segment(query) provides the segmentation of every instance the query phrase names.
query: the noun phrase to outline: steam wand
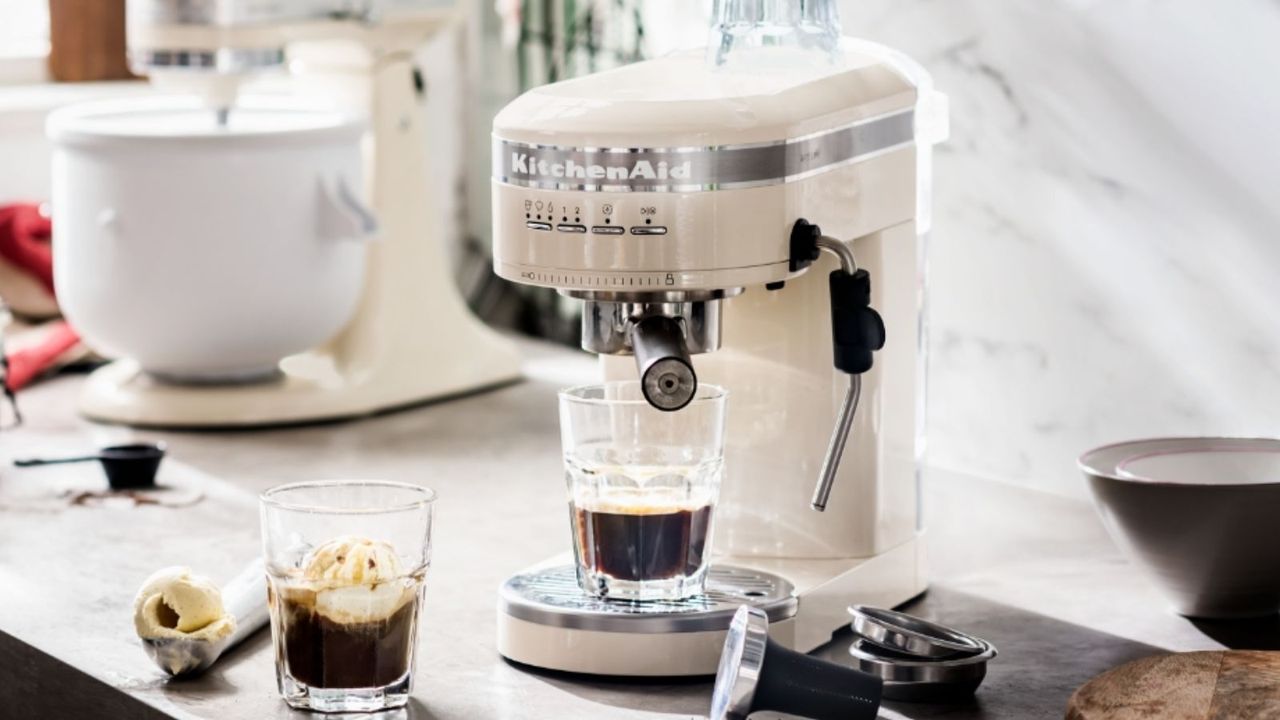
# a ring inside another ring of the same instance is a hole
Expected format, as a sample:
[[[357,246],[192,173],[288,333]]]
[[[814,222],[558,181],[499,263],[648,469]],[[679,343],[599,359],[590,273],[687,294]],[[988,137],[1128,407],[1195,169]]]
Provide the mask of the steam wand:
[[[858,268],[850,245],[838,239],[823,235],[819,227],[801,219],[793,228],[791,238],[791,269],[796,272],[814,262],[821,251],[829,252],[839,259],[842,268],[830,274],[831,308],[834,364],[837,369],[850,375],[850,382],[834,427],[811,504],[812,509],[820,512],[825,511],[861,395],[861,375],[873,366],[873,352],[883,348],[885,341],[885,328],[882,318],[870,305],[871,289],[869,272]]]

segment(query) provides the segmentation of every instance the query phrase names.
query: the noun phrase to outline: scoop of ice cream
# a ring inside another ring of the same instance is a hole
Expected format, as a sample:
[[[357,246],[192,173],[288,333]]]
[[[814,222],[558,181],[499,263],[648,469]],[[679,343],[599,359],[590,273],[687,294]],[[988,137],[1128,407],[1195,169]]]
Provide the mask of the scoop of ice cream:
[[[345,624],[373,623],[387,619],[412,598],[412,590],[404,580],[399,580],[373,585],[357,585],[334,588],[317,592],[315,606],[318,613],[335,622]]]
[[[355,536],[341,536],[318,546],[304,559],[303,572],[305,578],[332,586],[340,586],[379,583],[401,576],[400,561],[392,547],[386,543]]]
[[[413,597],[415,583],[403,578],[401,563],[393,548],[387,543],[354,536],[342,536],[320,545],[303,562],[303,577],[317,585],[315,603],[316,611],[337,623],[373,622],[387,618]]]
[[[143,584],[134,600],[134,625],[140,638],[183,638],[215,641],[229,635],[235,630],[235,618],[225,612],[220,588],[207,578],[195,575],[187,567],[168,567],[153,573]]]

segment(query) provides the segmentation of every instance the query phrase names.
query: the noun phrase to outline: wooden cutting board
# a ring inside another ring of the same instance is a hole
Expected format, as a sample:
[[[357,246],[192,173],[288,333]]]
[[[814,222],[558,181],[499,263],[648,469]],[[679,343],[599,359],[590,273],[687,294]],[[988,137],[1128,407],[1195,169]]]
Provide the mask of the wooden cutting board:
[[[1109,670],[1077,689],[1069,701],[1065,720],[1257,720],[1280,719],[1280,652],[1244,651],[1220,651],[1164,654],[1143,658]]]

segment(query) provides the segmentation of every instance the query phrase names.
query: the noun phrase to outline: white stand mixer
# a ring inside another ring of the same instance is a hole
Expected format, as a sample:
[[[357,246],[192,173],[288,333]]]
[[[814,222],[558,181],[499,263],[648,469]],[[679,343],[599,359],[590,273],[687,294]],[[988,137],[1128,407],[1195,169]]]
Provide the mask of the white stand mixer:
[[[80,409],[90,418],[143,426],[216,427],[294,423],[351,417],[451,396],[515,380],[519,374],[515,347],[472,315],[457,290],[432,206],[423,139],[424,113],[415,94],[411,52],[456,17],[453,8],[436,2],[396,0],[369,3],[356,15],[343,0],[249,3],[228,0],[197,4],[168,0],[130,0],[129,48],[135,67],[156,79],[199,89],[219,113],[233,112],[237,81],[243,74],[283,63],[284,47],[314,41],[340,41],[363,50],[348,73],[362,74],[373,145],[365,148],[371,204],[380,226],[379,239],[369,247],[363,291],[352,321],[326,346],[282,360],[278,377],[266,382],[234,384],[184,384],[159,381],[128,360],[117,361],[93,373],[86,383]]]
[[[813,650],[847,622],[851,602],[893,607],[924,591],[927,583],[917,472],[923,414],[924,257],[932,145],[945,136],[945,103],[919,65],[885,47],[837,37],[810,38],[821,52],[766,41],[752,64],[719,67],[717,54],[746,37],[752,15],[785,10],[822,17],[755,18],[761,31],[831,27],[834,3],[717,3],[743,24],[712,45],[710,62],[699,53],[682,53],[532,90],[508,105],[494,121],[494,265],[499,276],[585,300],[582,346],[601,355],[607,377],[643,380],[651,405],[677,412],[702,379],[729,390],[725,469],[706,595],[679,602],[630,603],[586,597],[566,557],[553,559],[506,581],[500,598],[498,648],[505,657],[528,665],[590,674],[663,676],[713,674],[730,619],[739,604],[755,605],[767,612],[773,637],[792,649]],[[888,339],[858,386],[832,366],[835,288],[856,264],[871,275],[869,303],[883,317]],[[820,247],[836,257],[813,262]]]

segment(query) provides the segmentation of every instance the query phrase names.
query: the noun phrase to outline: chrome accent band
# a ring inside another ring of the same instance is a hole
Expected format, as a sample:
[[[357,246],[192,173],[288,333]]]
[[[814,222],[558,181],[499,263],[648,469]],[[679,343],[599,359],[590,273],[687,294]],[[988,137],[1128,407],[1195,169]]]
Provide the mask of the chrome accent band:
[[[283,48],[223,48],[214,50],[161,50],[157,49],[131,50],[128,57],[131,70],[139,74],[145,74],[157,70],[166,70],[188,72],[241,73],[278,67],[284,64],[285,53]]]
[[[642,148],[565,147],[522,143],[493,136],[493,176],[499,182],[520,187],[550,190],[600,192],[691,192],[758,187],[796,181],[841,165],[856,162],[914,142],[914,108],[852,123],[841,128],[778,142],[700,147]]]
[[[189,25],[231,27],[315,20],[368,17],[371,13],[372,0],[235,0],[129,0],[125,7],[130,25],[164,26],[169,25]]]

